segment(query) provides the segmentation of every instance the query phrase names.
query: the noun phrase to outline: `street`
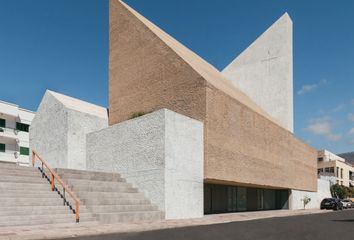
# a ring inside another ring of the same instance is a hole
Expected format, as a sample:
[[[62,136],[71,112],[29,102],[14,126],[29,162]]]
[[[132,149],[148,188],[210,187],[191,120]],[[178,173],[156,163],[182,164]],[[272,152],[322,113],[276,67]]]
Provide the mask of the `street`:
[[[165,239],[178,240],[176,239],[204,240],[208,239],[213,240],[239,239],[246,240],[262,239],[263,240],[278,239],[283,240],[305,240],[303,239],[314,240],[318,239],[325,240],[334,239],[338,240],[345,239],[352,239],[354,236],[354,210],[343,210],[345,211],[331,212],[323,214],[317,214],[297,216],[248,221],[208,225],[159,230],[135,233],[123,233],[73,238],[79,240],[109,240],[113,239],[126,240],[148,240]]]

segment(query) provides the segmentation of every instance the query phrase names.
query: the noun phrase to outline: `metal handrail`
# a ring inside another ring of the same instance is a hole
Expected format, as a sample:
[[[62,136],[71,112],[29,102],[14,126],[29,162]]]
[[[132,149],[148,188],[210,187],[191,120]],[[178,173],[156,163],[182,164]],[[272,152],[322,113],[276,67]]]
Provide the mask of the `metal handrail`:
[[[66,201],[65,198],[65,193],[68,193],[72,198],[75,202],[75,210],[73,210],[76,216],[76,221],[78,224],[80,217],[80,200],[63,181],[57,173],[49,166],[47,162],[42,159],[37,153],[35,150],[32,150],[32,165],[34,166],[37,159],[41,161],[42,167],[41,171],[44,177],[44,166],[47,168],[51,175],[50,182],[52,191],[56,190],[55,183],[56,180],[63,188],[63,193],[64,203],[64,205]]]

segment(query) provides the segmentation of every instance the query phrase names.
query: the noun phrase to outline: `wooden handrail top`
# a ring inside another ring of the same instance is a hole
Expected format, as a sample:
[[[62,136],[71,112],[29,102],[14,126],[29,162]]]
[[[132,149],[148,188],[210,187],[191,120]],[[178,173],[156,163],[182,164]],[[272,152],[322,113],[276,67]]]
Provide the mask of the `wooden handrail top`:
[[[58,174],[47,164],[47,162],[40,157],[34,149],[33,151],[36,157],[40,160],[54,177],[62,186],[65,190],[76,202],[80,202],[80,200],[62,180]],[[34,166],[35,161],[34,159],[33,164]]]

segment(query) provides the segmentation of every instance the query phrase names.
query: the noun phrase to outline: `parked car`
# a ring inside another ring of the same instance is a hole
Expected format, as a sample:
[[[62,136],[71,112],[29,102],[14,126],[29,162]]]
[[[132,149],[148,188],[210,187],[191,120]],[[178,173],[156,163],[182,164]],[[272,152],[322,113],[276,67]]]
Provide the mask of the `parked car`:
[[[320,205],[320,209],[328,209],[339,210],[343,210],[343,204],[339,199],[335,198],[326,198],[322,200]]]
[[[349,208],[352,208],[353,207],[352,202],[352,201],[348,199],[343,199],[345,200],[341,200],[342,204],[343,204],[343,208],[347,208],[345,209]]]

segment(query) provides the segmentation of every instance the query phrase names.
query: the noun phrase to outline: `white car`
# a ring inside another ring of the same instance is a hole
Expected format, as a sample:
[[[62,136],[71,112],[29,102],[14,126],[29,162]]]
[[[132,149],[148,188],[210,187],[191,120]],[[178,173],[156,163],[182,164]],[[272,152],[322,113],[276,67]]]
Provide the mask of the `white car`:
[[[341,200],[341,201],[343,204],[343,208],[347,208],[345,209],[349,208],[352,208],[352,204],[351,200],[345,199],[346,200]]]

